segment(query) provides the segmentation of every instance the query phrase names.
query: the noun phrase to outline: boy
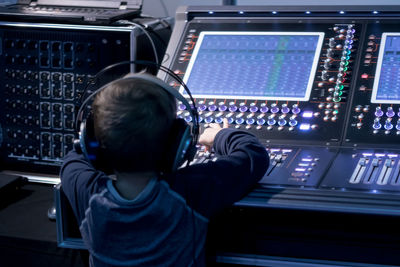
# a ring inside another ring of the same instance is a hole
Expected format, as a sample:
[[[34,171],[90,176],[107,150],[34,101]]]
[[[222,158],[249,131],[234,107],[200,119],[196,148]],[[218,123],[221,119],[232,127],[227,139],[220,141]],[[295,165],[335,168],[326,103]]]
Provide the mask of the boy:
[[[96,95],[93,106],[95,134],[102,147],[106,150],[109,163],[115,171],[116,179],[112,179],[102,172],[95,169],[82,156],[73,151],[66,156],[61,171],[61,178],[63,189],[76,215],[84,242],[90,253],[90,266],[205,266],[204,247],[208,222],[215,214],[244,196],[264,174],[268,166],[269,159],[265,149],[255,137],[245,132],[228,128],[226,120],[223,129],[218,125],[213,124],[199,137],[199,143],[214,148],[219,160],[202,164],[195,164],[178,170],[174,173],[161,176],[158,170],[159,163],[163,161],[163,152],[170,127],[176,115],[176,101],[168,92],[151,82],[140,79],[122,79],[113,82]]]

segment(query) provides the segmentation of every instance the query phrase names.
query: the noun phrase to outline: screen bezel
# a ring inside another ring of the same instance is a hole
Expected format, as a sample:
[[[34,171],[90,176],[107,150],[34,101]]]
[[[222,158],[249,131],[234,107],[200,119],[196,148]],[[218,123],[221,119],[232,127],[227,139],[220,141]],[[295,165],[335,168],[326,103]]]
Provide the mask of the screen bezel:
[[[184,83],[187,83],[194,65],[202,43],[205,36],[210,35],[260,35],[269,36],[274,35],[287,36],[285,35],[294,36],[318,36],[318,40],[316,50],[315,48],[314,58],[310,72],[306,90],[303,97],[285,97],[263,96],[248,96],[226,95],[215,95],[197,94],[193,94],[193,98],[202,98],[225,99],[233,98],[236,99],[261,100],[271,100],[294,101],[309,101],[317,69],[325,32],[279,32],[269,31],[265,32],[257,31],[202,31],[199,35],[198,40],[194,49],[184,76],[183,79]],[[184,93],[183,87],[180,88],[180,93]]]

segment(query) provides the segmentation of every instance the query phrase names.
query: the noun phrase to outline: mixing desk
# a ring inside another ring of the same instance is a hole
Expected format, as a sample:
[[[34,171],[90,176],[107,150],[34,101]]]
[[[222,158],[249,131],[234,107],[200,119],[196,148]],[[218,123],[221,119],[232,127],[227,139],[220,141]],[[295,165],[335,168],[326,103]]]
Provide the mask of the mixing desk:
[[[365,261],[367,257],[359,251],[359,247],[387,253],[387,249],[376,248],[373,238],[380,244],[387,244],[389,232],[395,231],[400,213],[400,35],[398,27],[400,6],[266,6],[262,7],[246,6],[214,7],[201,6],[178,8],[176,25],[167,50],[164,63],[183,79],[191,90],[198,109],[202,124],[221,123],[224,118],[228,119],[230,126],[256,135],[264,145],[270,156],[270,166],[255,190],[239,202],[223,219],[215,235],[221,239],[217,249],[221,254],[221,262],[236,262],[240,259],[244,265],[250,253],[250,264],[261,255],[279,255],[355,261]],[[400,247],[390,242],[395,251],[378,260],[369,258],[368,262],[398,264]],[[356,235],[340,231],[333,226],[349,222],[346,215],[359,221],[353,230],[362,234]],[[275,249],[274,244],[289,248],[297,237],[303,246],[318,245],[308,250],[296,246],[292,251]],[[178,116],[190,122],[191,118],[183,105],[178,105]],[[347,255],[345,243],[349,240],[362,244],[351,247],[352,255]],[[170,85],[183,92],[178,84],[164,75],[160,74]],[[201,154],[195,161],[212,160],[212,156]],[[318,255],[310,254],[310,250],[319,251]],[[290,241],[277,241],[288,237]],[[336,254],[328,253],[332,247]],[[280,214],[279,209],[289,213]],[[283,219],[274,216],[279,213]],[[371,237],[365,240],[360,236]]]

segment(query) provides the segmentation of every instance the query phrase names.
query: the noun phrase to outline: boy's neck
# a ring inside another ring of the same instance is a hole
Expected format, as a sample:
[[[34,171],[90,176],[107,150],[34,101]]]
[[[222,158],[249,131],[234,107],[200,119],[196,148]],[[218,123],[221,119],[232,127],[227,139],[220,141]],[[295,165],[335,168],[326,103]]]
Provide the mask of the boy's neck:
[[[156,172],[135,172],[133,173],[117,173],[117,178],[114,184],[115,187],[121,196],[129,200],[133,200],[136,196],[140,194],[152,178],[156,177]]]

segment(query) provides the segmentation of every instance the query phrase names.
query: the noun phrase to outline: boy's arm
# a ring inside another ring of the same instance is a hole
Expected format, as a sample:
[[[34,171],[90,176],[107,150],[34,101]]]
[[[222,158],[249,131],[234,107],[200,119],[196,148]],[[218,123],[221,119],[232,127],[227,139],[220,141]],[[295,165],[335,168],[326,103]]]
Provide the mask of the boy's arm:
[[[213,147],[218,157],[217,161],[194,165],[178,170],[174,179],[171,183],[172,188],[186,198],[189,205],[204,216],[209,218],[220,211],[224,208],[229,206],[246,195],[253,186],[264,176],[269,164],[269,158],[265,148],[259,142],[256,137],[246,132],[232,129],[222,129],[217,133]]]
[[[89,199],[94,193],[99,192],[100,183],[96,182],[101,178],[106,176],[104,173],[94,169],[84,157],[83,155],[79,154],[73,150],[68,153],[65,157],[60,173],[62,188],[70,203],[80,224],[85,216],[85,212],[88,207]]]

